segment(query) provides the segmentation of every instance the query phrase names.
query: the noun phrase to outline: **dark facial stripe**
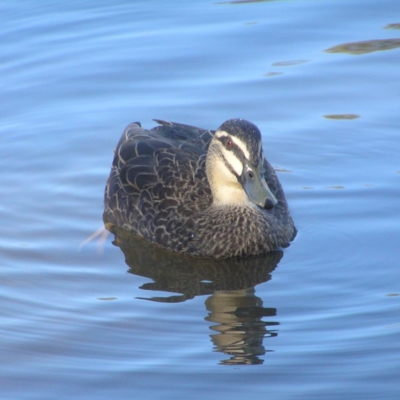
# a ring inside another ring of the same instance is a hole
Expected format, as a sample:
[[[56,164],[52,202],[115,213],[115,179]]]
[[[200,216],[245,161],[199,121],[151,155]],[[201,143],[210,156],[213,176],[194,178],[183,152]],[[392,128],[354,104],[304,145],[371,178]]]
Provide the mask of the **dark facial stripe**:
[[[218,137],[218,139],[228,151],[232,151],[235,155],[244,165],[246,158],[242,150],[237,146],[232,138],[228,136],[220,136],[222,137]],[[227,144],[229,140],[231,140],[233,144],[232,143],[232,147],[228,148]]]
[[[258,163],[259,145],[261,141],[261,133],[255,125],[248,121],[241,119],[233,119],[226,121],[219,127],[218,131],[223,131],[239,139],[246,144],[248,151],[249,149],[250,157],[249,161],[256,166]]]
[[[239,179],[239,176],[238,175],[232,167],[230,163],[225,159],[226,158],[222,156],[222,160],[223,159],[225,165],[230,172]]]
[[[223,160],[224,164],[229,171],[235,176],[238,178],[240,177],[238,175],[231,165],[226,159],[223,154],[223,152],[219,150],[220,158]],[[225,148],[226,148],[225,144],[229,137],[225,136],[221,138],[218,138],[218,141],[219,139]]]

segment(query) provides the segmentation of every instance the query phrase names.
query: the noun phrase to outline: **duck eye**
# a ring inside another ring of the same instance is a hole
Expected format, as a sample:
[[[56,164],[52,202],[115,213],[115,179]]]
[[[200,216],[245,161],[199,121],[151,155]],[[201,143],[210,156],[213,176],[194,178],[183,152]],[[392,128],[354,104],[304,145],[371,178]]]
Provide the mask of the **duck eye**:
[[[248,173],[248,177],[252,180],[254,179],[254,175],[253,172],[249,171]]]
[[[230,139],[229,138],[226,142],[226,148],[229,149],[233,147],[233,141]]]

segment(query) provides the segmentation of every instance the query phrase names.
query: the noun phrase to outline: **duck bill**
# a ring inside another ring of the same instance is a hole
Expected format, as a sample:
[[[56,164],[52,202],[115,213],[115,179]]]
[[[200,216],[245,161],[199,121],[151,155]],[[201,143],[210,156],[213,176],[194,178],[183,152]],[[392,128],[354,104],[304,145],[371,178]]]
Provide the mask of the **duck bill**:
[[[268,186],[263,177],[263,166],[260,161],[257,168],[248,161],[247,161],[244,166],[242,174],[239,179],[239,180],[243,187],[251,202],[252,202],[260,207],[268,210],[273,208],[278,202],[276,198]]]

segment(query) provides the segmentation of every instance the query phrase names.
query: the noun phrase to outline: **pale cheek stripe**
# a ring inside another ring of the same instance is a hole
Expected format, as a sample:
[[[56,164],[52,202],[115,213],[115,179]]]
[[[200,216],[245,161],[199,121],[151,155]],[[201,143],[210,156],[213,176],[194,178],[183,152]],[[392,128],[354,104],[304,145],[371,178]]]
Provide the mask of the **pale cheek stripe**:
[[[235,174],[236,176],[240,176],[242,174],[243,170],[243,165],[242,163],[232,152],[228,151],[224,148],[222,148],[222,152],[225,164],[231,172]]]

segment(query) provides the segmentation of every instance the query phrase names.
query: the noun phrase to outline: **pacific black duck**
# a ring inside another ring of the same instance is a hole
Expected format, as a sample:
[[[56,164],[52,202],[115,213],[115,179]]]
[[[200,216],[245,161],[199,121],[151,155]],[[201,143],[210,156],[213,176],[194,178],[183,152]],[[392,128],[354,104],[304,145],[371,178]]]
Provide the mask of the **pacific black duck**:
[[[199,256],[222,258],[263,254],[286,246],[294,237],[296,232],[282,188],[274,170],[264,158],[260,131],[255,125],[242,119],[234,119],[224,122],[216,132],[187,125],[156,120],[160,125],[150,130],[144,130],[138,122],[130,124],[124,131],[116,149],[110,174],[105,191],[105,203],[104,222],[113,224],[173,251]]]

